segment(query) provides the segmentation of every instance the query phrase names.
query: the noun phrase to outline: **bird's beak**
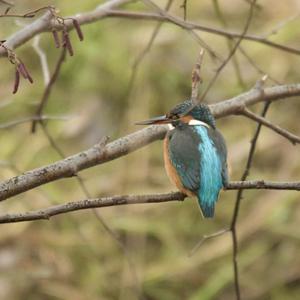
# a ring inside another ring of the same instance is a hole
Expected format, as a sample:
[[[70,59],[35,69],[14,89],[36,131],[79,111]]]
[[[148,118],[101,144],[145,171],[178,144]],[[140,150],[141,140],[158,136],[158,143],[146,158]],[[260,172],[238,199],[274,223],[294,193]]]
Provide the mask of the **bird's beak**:
[[[172,122],[172,120],[170,119],[165,115],[161,116],[160,116],[152,118],[151,119],[139,122],[136,122],[135,125],[149,125],[153,124],[157,125],[162,124],[167,124]]]

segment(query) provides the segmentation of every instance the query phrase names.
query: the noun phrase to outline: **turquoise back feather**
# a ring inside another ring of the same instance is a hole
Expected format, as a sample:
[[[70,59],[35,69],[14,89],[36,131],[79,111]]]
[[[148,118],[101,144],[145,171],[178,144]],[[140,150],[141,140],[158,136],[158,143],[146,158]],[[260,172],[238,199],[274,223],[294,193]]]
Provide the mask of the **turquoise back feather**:
[[[209,138],[208,134],[207,127],[203,126],[194,126],[195,130],[201,138],[201,142],[198,147],[201,153],[200,166],[200,184],[198,192],[198,201],[204,216],[205,217],[213,217],[214,213],[214,208],[215,204],[218,199],[219,191],[223,187],[222,176],[222,164],[219,156],[217,150],[213,144],[213,141]]]

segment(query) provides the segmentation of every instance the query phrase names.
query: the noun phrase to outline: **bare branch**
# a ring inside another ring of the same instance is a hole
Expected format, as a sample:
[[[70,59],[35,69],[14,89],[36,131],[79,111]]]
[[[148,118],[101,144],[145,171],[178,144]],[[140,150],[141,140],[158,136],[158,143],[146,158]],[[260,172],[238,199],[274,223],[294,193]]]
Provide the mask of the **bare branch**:
[[[36,20],[32,23],[26,26],[11,36],[5,41],[4,45],[10,49],[14,49],[23,44],[32,38],[36,35],[53,29],[62,30],[63,28],[62,24],[52,22],[53,17],[53,13],[49,10],[41,17]],[[80,25],[89,23],[94,22],[101,19],[107,15],[108,10],[113,9],[122,5],[126,3],[132,2],[134,0],[112,0],[104,3],[105,4],[100,5],[94,10],[90,12],[66,18],[66,25],[68,29],[74,28],[74,24],[72,20],[76,19]],[[5,49],[0,49],[0,57],[6,55]]]
[[[57,121],[55,120],[62,121],[66,121],[70,119],[70,117],[66,116],[52,116],[42,115],[40,116],[36,116],[28,117],[20,119],[5,123],[0,124],[0,130],[3,129],[8,129],[12,127],[14,127],[18,125],[34,121],[45,121],[52,120]]]
[[[300,143],[300,137],[291,133],[288,131],[270,122],[263,117],[260,116],[252,112],[246,108],[243,108],[238,114],[244,115],[245,116],[267,127],[284,137],[288,139],[291,143],[295,145],[295,144]]]
[[[162,14],[156,13],[135,12],[114,10],[116,8],[124,4],[135,1],[133,0],[112,0],[104,3],[92,11],[69,17],[66,23],[67,28],[70,29],[74,28],[73,19],[77,20],[78,24],[82,25],[91,23],[106,18],[111,17],[126,18],[130,20],[136,20],[140,19],[152,21],[170,22],[187,30],[198,30],[230,38],[240,38],[241,34],[221,29],[204,26],[196,23],[185,21],[182,19],[171,15],[167,13]],[[61,30],[62,26],[59,24],[53,24],[51,12],[45,12],[47,13],[11,36],[6,40],[5,45],[10,48],[14,49],[28,41],[36,35],[46,31],[51,31],[51,29]],[[300,55],[300,50],[270,41],[263,37],[247,34],[242,37],[246,40],[260,43],[284,51],[295,54]],[[0,49],[0,57],[6,54],[4,49]]]
[[[240,53],[246,58],[252,67],[256,69],[259,74],[264,75],[267,73],[261,69],[257,64],[249,55],[240,44],[239,49]],[[268,78],[274,83],[278,85],[283,84],[280,82],[276,79],[268,74]]]
[[[56,64],[54,71],[45,89],[43,94],[39,105],[36,111],[36,116],[37,118],[42,115],[43,111],[44,108],[48,100],[53,86],[57,79],[61,69],[61,67],[65,59],[66,49],[64,46],[61,50],[61,53]],[[32,133],[34,133],[36,129],[36,125],[37,121],[33,119],[31,130]]]
[[[227,185],[226,190],[249,189],[258,189],[279,190],[293,190],[300,191],[300,182],[272,182],[261,180],[253,180],[251,181],[238,181],[230,182],[228,186]]]
[[[139,148],[144,146],[157,139],[164,136],[166,129],[163,127],[151,126],[108,144],[103,149],[103,145],[96,144],[89,149],[49,165],[26,172],[21,175],[15,177],[7,180],[0,183],[0,200],[3,200],[41,185],[50,182],[63,178],[74,176],[78,172],[85,169],[125,155]]]
[[[202,31],[213,34],[222,36],[224,37],[237,39],[241,37],[240,33],[233,32],[217,28],[210,27],[187,21],[181,19],[172,15],[166,14],[163,15],[154,13],[144,13],[125,11],[115,10],[111,10],[107,12],[106,17],[112,17],[125,18],[131,20],[138,20],[140,19],[152,21],[156,21],[169,22],[188,30],[197,30]],[[259,43],[287,52],[298,55],[300,55],[300,49],[298,49],[280,44],[270,41],[263,37],[250,34],[246,34],[243,39]]]
[[[221,72],[234,55],[245,36],[248,30],[253,17],[254,6],[256,2],[256,0],[252,0],[247,19],[244,27],[240,37],[239,36],[238,40],[230,52],[228,56],[218,68],[215,74],[212,79],[209,83],[206,89],[201,97],[201,101],[203,101],[211,88],[216,81]]]
[[[180,20],[183,25],[182,28],[188,31],[192,36],[198,42],[201,47],[205,48],[210,55],[215,59],[217,58],[218,60],[222,61],[222,59],[197,33],[192,29],[185,26],[185,21]],[[151,0],[142,0],[147,6],[154,9],[159,12],[160,15],[164,16],[168,19],[173,17],[167,13],[167,11],[161,8],[155,3]]]
[[[183,0],[183,2],[181,6],[180,6],[183,10],[183,15],[185,16],[183,18],[186,22],[187,14],[187,0]]]
[[[271,87],[263,88],[262,90],[258,89],[251,89],[250,91],[246,92],[226,101],[223,101],[219,103],[211,105],[210,107],[213,113],[216,118],[222,117],[228,115],[234,114],[243,107],[252,105],[259,102],[268,101],[274,101],[276,100],[300,95],[300,84],[291,84],[289,85],[280,85]],[[264,97],[261,96],[263,92]]]
[[[126,88],[125,99],[126,99],[130,97],[138,72],[139,68],[143,60],[146,56],[146,54],[150,51],[159,32],[163,23],[158,23],[155,27],[148,42],[146,46],[139,54],[135,59],[132,65],[132,68],[130,77],[127,89]],[[168,1],[165,7],[165,11],[169,10],[173,2],[173,0],[168,0]]]
[[[195,104],[199,101],[197,101],[199,90],[200,85],[202,82],[200,71],[203,59],[204,54],[204,50],[202,49],[201,49],[198,57],[196,63],[192,72],[192,82],[191,101]]]
[[[228,28],[226,17],[224,17],[223,13],[219,4],[219,0],[213,0],[212,2],[216,16],[219,20],[220,23],[223,28],[223,29],[227,30]],[[244,89],[246,88],[246,85],[243,79],[240,67],[237,56],[235,54],[232,58],[232,63],[237,79],[238,84]],[[231,52],[234,46],[235,42],[232,38],[227,38],[226,43],[227,41],[227,46],[229,50],[229,54]]]
[[[164,138],[167,128],[163,126],[150,126],[107,144],[105,148],[101,149],[96,145],[87,150],[61,160],[49,165],[32,170],[7,180],[0,182],[0,201],[29,190],[41,185],[60,179],[73,176],[80,171],[105,162],[121,157],[142,147],[156,140]],[[282,98],[300,95],[300,84],[291,84],[293,85],[278,86],[266,88],[262,90],[254,89],[246,93],[229,100],[218,103],[210,106],[212,112],[216,117],[220,117],[231,114],[235,114],[240,108],[262,101],[273,101]],[[264,98],[261,97],[263,91]]]
[[[40,59],[41,66],[42,72],[44,79],[44,83],[46,87],[49,84],[50,78],[49,66],[48,65],[46,53],[42,50],[39,43],[40,43],[40,36],[35,36],[33,40],[32,46],[38,55]]]
[[[216,232],[208,235],[204,235],[200,240],[194,247],[189,254],[189,256],[193,256],[197,250],[201,247],[204,242],[210,239],[218,237],[230,231],[230,229],[226,228],[228,229],[223,229]]]
[[[0,2],[6,5],[10,6],[14,6],[14,4],[8,1],[4,0],[0,0]]]
[[[236,198],[233,214],[230,227],[232,238],[232,247],[233,249],[232,254],[232,258],[234,273],[234,283],[237,300],[241,299],[240,291],[238,263],[237,259],[238,253],[238,244],[236,224],[238,219],[239,211],[243,194],[244,188],[240,188],[237,193]],[[254,134],[249,151],[247,162],[241,179],[242,181],[246,180],[249,174],[252,164],[256,147],[257,142],[261,129],[262,124],[259,123]],[[263,76],[263,78],[256,83],[255,89],[261,93],[262,99],[264,99],[263,86],[267,77],[268,76]],[[266,101],[263,109],[261,114],[264,118],[269,108],[271,102]]]
[[[0,223],[5,223],[26,221],[39,220],[47,220],[51,217],[57,215],[73,211],[85,209],[104,207],[121,205],[130,204],[153,203],[158,203],[172,201],[183,201],[186,197],[184,194],[177,192],[174,193],[167,194],[147,195],[127,195],[83,200],[84,201],[71,202],[64,204],[60,205],[52,206],[46,209],[24,213],[16,214],[10,214],[0,216]]]
[[[22,213],[0,215],[0,223],[5,223],[20,222],[38,220],[48,220],[53,216],[70,212],[81,210],[105,207],[124,205],[135,204],[158,203],[176,201],[183,201],[187,196],[179,192],[170,192],[172,193],[144,195],[124,195],[90,199],[73,202],[57,205],[44,209]],[[228,190],[234,190],[242,188],[245,189],[264,189],[287,190],[295,190],[300,191],[300,182],[271,182],[260,180],[255,181],[238,181],[229,183]],[[226,229],[219,232],[203,237],[202,243],[206,240],[226,233],[229,229]]]

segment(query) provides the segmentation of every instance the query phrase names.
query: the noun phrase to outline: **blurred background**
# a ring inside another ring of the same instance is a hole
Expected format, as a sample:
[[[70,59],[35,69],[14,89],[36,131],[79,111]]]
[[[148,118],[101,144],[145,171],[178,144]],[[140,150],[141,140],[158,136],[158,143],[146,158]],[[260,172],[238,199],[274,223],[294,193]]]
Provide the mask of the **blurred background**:
[[[207,241],[190,257],[191,251],[203,235],[210,234],[230,226],[236,195],[235,191],[221,192],[214,220],[202,220],[195,199],[178,202],[105,208],[98,211],[111,229],[120,237],[123,246],[104,229],[93,211],[81,211],[55,217],[51,220],[1,225],[0,246],[0,299],[92,299],[161,299],[168,300],[191,299],[234,299],[231,236],[227,234]],[[172,24],[163,24],[153,46],[136,69],[134,80],[132,80],[133,64],[147,45],[157,23],[153,21],[107,18],[82,27],[85,39],[79,43],[75,31],[70,32],[75,54],[67,57],[44,112],[48,116],[64,116],[67,120],[54,120],[47,123],[48,132],[64,155],[68,156],[83,150],[98,142],[103,135],[109,135],[113,140],[139,129],[134,122],[163,113],[190,96],[191,72],[201,46],[190,33]],[[298,299],[300,292],[300,242],[299,238],[300,214],[299,194],[295,192],[275,191],[245,191],[238,222],[240,280],[243,299]],[[34,134],[30,133],[30,122],[7,128],[7,123],[32,116],[41,98],[45,86],[39,57],[31,40],[16,50],[17,55],[23,60],[34,79],[33,86],[23,79],[18,94],[13,95],[14,67],[5,58],[1,58],[0,87],[0,180],[6,179],[20,173],[55,161],[61,158],[41,128]],[[167,192],[175,189],[169,182],[163,167],[162,142],[158,141],[127,156],[80,173],[90,194],[95,197],[123,194],[141,194]],[[219,102],[249,90],[264,73],[269,75],[268,85],[299,82],[300,57],[250,41],[243,41],[239,50],[223,71],[206,97],[206,103]],[[284,138],[263,127],[249,178],[282,181],[299,181],[300,167],[299,146],[293,146]],[[279,1],[263,0],[257,2],[249,33],[269,38],[273,41],[300,49],[300,2],[296,0]],[[187,1],[187,19],[204,25],[241,33],[249,12],[249,2],[245,0],[207,0],[203,1]],[[87,198],[75,177],[45,185],[1,203],[1,213],[28,211],[70,201],[81,200]],[[256,124],[243,117],[231,116],[216,121],[227,141],[232,180],[239,180],[244,169],[251,140]],[[102,2],[94,0],[79,1],[17,0],[12,11],[22,13],[50,4],[58,8],[62,17],[92,10]],[[296,134],[300,134],[299,116],[300,104],[296,97],[273,103],[266,118]],[[199,36],[224,60],[230,52],[231,42],[222,37],[198,31]],[[38,44],[45,54],[52,74],[60,52],[55,46],[51,34],[42,33]],[[5,39],[33,19],[0,18],[0,39]],[[203,90],[209,83],[220,63],[206,52],[202,68]],[[174,0],[170,10],[172,14],[183,17],[182,0]],[[152,11],[137,1],[122,8],[139,11]],[[261,104],[250,108],[255,112],[261,112]],[[164,8],[166,1],[156,0],[159,6]],[[0,3],[0,9],[4,12],[5,6]]]

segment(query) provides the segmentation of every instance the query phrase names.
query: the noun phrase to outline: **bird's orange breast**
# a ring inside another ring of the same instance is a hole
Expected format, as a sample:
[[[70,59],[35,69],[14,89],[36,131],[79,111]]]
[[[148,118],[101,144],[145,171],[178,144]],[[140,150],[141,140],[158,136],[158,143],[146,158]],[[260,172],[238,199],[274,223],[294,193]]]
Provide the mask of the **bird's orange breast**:
[[[168,147],[169,147],[169,141],[168,134],[167,134],[164,140],[164,161],[166,172],[171,182],[183,193],[189,196],[195,196],[195,194],[191,191],[187,189],[183,186],[180,178],[177,172],[170,159]]]

